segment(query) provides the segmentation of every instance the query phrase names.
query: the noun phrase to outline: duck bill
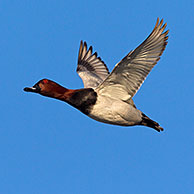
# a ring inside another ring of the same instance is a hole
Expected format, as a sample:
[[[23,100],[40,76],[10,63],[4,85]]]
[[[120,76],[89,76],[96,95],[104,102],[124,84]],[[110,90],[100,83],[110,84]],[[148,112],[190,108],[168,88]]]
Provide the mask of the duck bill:
[[[33,87],[35,86],[31,87],[25,87],[24,90],[26,92],[30,92],[39,93],[40,92],[40,88],[38,87]]]

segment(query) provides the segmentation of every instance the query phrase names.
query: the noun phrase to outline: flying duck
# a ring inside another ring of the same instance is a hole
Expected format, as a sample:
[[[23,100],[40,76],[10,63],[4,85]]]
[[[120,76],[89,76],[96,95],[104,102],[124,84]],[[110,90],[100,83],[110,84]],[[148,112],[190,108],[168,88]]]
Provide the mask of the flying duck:
[[[115,125],[126,126],[143,125],[154,129],[159,132],[164,130],[157,122],[152,120],[142,112],[137,109],[132,99],[141,86],[147,76],[160,58],[167,44],[168,34],[169,30],[165,31],[166,23],[163,26],[163,18],[160,22],[158,17],[155,27],[151,33],[136,49],[129,52],[121,61],[117,63],[112,72],[110,74],[106,65],[97,54],[96,51],[94,54],[92,47],[87,48],[86,42],[81,41],[79,50],[78,59],[77,72],[83,81],[84,87],[83,89],[68,89],[51,80],[45,79],[40,80],[32,87],[25,87],[23,91],[36,93],[63,101],[71,105],[93,119],[101,122]]]

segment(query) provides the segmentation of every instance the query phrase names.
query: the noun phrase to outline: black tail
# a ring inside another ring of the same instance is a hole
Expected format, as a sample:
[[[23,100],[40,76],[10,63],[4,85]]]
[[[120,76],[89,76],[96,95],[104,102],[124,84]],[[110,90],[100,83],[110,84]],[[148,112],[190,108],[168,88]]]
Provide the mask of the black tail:
[[[158,131],[159,132],[164,130],[158,123],[152,120],[143,113],[142,114],[142,120],[140,124],[140,125],[144,125],[145,126],[150,127]]]

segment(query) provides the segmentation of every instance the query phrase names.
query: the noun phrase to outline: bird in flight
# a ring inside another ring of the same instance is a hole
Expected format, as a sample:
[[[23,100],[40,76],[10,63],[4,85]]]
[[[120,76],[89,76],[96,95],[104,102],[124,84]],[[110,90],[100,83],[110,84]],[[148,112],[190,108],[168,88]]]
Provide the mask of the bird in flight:
[[[77,72],[83,81],[84,87],[83,89],[68,89],[51,80],[45,79],[40,80],[32,87],[25,87],[23,91],[36,93],[63,101],[73,106],[91,118],[101,122],[115,125],[126,126],[143,125],[154,129],[159,132],[164,130],[157,122],[152,120],[142,112],[137,109],[132,99],[141,86],[147,76],[151,70],[156,64],[163,52],[167,44],[168,34],[169,30],[165,31],[166,23],[163,26],[163,18],[160,22],[158,17],[155,27],[151,33],[136,49],[131,51],[118,63],[116,65],[110,74],[109,71],[105,63],[98,57],[96,51],[94,54],[92,47],[87,48],[87,44],[81,41],[79,50],[78,59]]]

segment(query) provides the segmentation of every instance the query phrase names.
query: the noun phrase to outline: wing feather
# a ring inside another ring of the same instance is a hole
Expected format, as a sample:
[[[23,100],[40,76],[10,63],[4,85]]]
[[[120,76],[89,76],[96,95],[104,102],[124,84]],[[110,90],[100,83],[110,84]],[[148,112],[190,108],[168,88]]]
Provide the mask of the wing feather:
[[[124,101],[128,101],[134,96],[141,86],[147,76],[151,70],[155,65],[160,58],[167,44],[168,35],[168,30],[164,32],[165,28],[166,28],[166,24],[162,25],[163,23],[163,18],[160,22],[158,17],[155,27],[151,33],[143,43],[139,45],[136,49],[132,51],[117,64],[111,73],[96,89],[101,95],[111,96],[113,98],[118,98]]]
[[[107,67],[100,57],[97,57],[97,53],[96,52],[92,54],[93,50],[91,45],[87,51],[87,45],[85,41],[84,44],[81,40],[80,46],[78,58],[78,62],[77,71],[78,75],[80,76],[84,84],[84,87],[87,88],[96,88],[99,84],[103,82],[103,81],[109,74],[108,68]]]

